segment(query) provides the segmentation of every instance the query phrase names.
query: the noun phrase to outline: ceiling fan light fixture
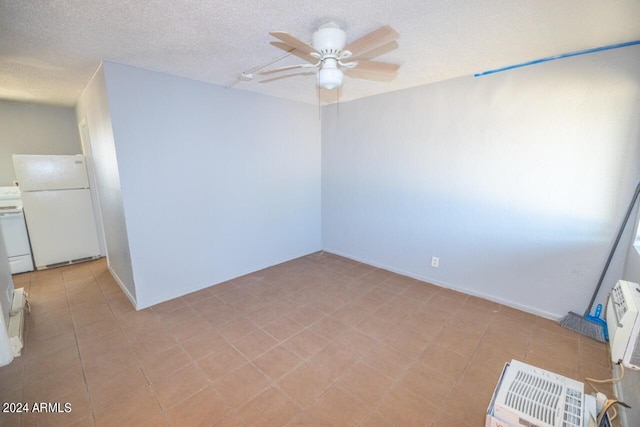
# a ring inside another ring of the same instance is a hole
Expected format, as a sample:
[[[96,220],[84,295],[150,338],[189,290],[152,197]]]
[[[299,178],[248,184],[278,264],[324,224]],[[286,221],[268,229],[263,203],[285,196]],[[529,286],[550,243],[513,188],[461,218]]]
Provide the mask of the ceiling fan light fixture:
[[[330,90],[334,89],[342,85],[343,79],[343,71],[337,68],[323,68],[319,70],[318,77],[318,84],[321,88],[325,89]]]

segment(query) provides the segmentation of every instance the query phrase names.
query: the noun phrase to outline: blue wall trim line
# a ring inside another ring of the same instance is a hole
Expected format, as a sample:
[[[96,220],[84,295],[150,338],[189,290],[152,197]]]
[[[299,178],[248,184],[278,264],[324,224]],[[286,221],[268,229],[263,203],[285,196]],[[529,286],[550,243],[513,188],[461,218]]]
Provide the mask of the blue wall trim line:
[[[634,41],[626,42],[594,48],[576,51],[544,58],[534,60],[513,65],[477,73],[474,74],[474,77],[479,77],[500,72],[506,71],[511,69],[523,67],[540,63],[575,56],[588,54],[608,50],[631,46],[640,44],[640,40],[636,40]]]

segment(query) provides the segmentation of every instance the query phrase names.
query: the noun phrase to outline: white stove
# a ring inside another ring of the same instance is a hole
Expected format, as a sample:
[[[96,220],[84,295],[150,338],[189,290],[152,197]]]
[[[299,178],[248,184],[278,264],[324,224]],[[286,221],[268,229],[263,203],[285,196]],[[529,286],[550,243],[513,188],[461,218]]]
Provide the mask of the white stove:
[[[19,188],[14,186],[0,187],[0,227],[8,255],[11,273],[15,274],[34,270],[31,248],[22,207],[22,203],[21,194]]]

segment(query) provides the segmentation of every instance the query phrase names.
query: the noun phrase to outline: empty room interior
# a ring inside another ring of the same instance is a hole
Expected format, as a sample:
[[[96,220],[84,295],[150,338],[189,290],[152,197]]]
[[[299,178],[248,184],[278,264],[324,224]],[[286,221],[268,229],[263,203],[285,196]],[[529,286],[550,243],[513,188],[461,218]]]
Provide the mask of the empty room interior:
[[[0,425],[7,426],[624,426],[640,426],[640,236],[638,232],[640,175],[640,5],[637,1],[451,2],[404,0],[397,2],[214,2],[160,0],[155,2],[0,2],[0,266],[2,320],[0,334]],[[558,386],[560,400],[580,389],[574,413],[533,391],[522,406],[505,397],[516,368]],[[37,186],[60,165],[82,172],[83,185],[56,188]],[[18,231],[19,220],[26,250],[14,256]]]

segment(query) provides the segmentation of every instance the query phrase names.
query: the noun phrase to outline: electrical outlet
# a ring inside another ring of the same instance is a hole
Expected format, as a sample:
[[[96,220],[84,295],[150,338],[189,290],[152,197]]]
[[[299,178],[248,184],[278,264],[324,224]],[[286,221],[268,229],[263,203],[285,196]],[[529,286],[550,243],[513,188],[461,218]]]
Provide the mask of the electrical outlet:
[[[438,268],[439,266],[439,258],[434,256],[431,260],[431,266],[435,268]]]

